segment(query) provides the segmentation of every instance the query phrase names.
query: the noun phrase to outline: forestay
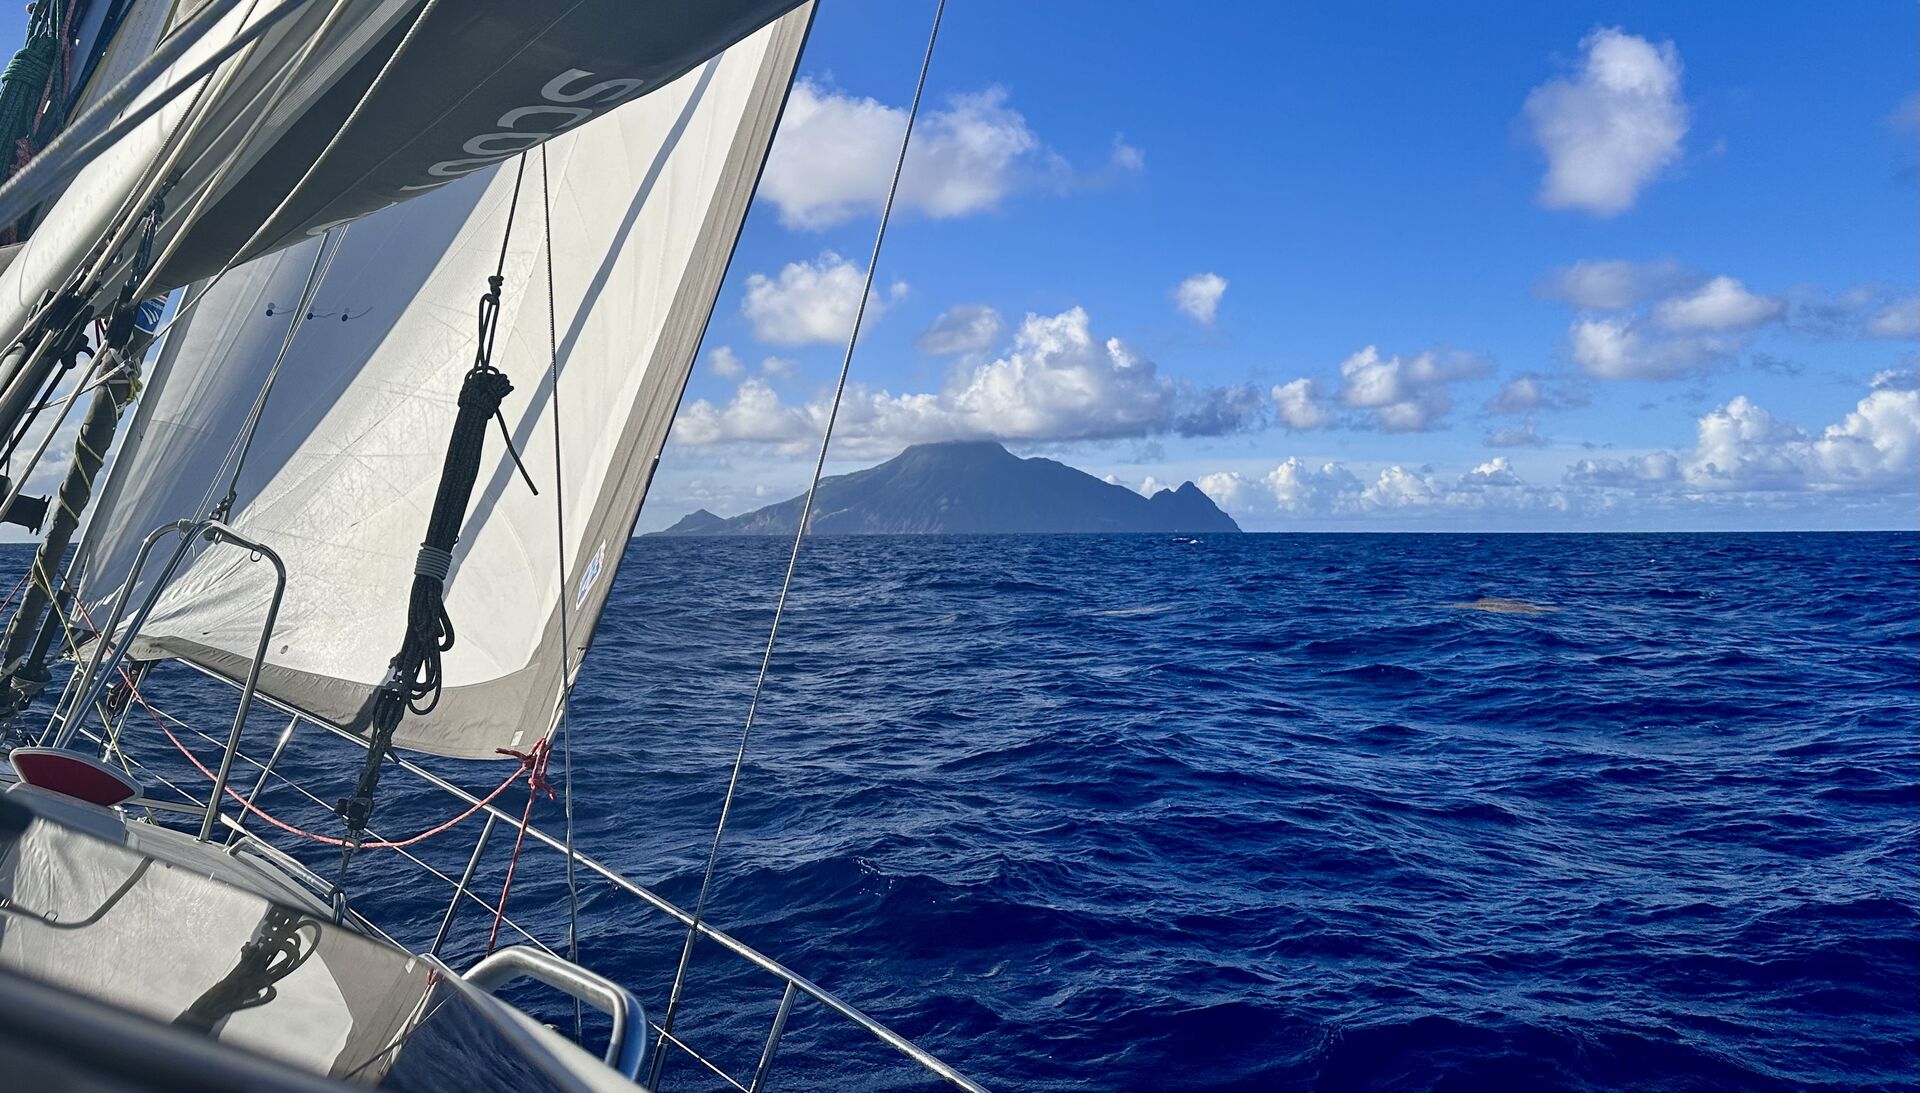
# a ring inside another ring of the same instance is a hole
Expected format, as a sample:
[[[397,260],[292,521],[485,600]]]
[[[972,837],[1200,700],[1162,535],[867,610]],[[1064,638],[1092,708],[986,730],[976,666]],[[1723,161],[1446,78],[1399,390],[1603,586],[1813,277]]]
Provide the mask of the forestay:
[[[445,588],[458,642],[444,660],[446,687],[437,709],[402,721],[397,744],[442,755],[492,759],[497,748],[526,748],[552,725],[564,670],[586,648],[673,415],[760,170],[812,11],[797,9],[664,88],[548,143],[554,311],[548,309],[541,152],[529,152],[507,251],[495,362],[516,384],[503,409],[539,496],[522,483],[496,432],[489,437],[476,493]],[[344,231],[238,268],[210,289],[171,335],[107,489],[82,559],[84,599],[97,615],[123,581],[142,537],[166,521],[203,515],[226,488],[225,456],[283,343],[290,321],[300,324],[241,473],[232,523],[282,554],[291,577],[260,689],[325,720],[358,729],[401,636],[415,555],[434,496],[460,383],[474,353],[475,305],[500,254],[517,172],[511,160],[359,221]],[[256,642],[271,583],[240,551],[215,548],[195,555],[165,591],[132,650],[137,658],[180,657],[239,678]],[[308,316],[292,313],[320,246],[335,248]],[[561,455],[556,473],[549,331],[558,357]],[[554,484],[565,498],[564,570],[556,530]],[[562,582],[573,654],[561,656]]]

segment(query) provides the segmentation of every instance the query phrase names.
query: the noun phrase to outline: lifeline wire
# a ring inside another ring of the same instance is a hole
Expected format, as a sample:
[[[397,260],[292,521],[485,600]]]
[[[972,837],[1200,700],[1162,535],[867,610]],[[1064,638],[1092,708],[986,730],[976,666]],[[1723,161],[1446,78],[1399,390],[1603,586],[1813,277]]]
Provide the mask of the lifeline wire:
[[[788,598],[837,417],[847,385],[851,362],[911,139],[946,1],[937,0],[933,21],[871,254],[853,324],[849,333],[835,389],[780,590],[712,843],[662,1022],[648,1086],[657,1087],[664,1056],[665,1041],[671,1029],[716,866],[718,853],[742,770],[750,736],[767,679],[781,621]]]

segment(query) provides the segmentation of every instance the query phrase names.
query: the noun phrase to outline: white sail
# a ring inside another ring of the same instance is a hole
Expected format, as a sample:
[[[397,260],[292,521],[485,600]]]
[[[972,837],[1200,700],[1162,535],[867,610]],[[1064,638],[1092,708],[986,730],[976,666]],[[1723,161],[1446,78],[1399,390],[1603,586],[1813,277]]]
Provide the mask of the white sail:
[[[283,366],[241,474],[232,523],[285,558],[290,584],[260,685],[265,692],[338,725],[361,725],[401,638],[414,562],[439,479],[457,394],[475,349],[476,303],[494,269],[513,212],[494,362],[516,385],[502,408],[539,495],[530,492],[494,431],[445,590],[458,641],[444,659],[445,691],[431,715],[405,717],[395,740],[402,746],[452,756],[493,757],[497,748],[527,746],[550,728],[565,663],[576,663],[589,639],[674,412],[758,176],[810,17],[810,5],[791,12],[665,87],[547,143],[543,189],[541,152],[528,153],[517,206],[513,160],[352,224],[343,236]],[[97,615],[123,581],[140,539],[156,525],[201,514],[227,484],[216,472],[283,341],[318,241],[237,268],[211,289],[168,339],[157,394],[141,407],[88,538],[83,599]],[[237,678],[253,653],[271,585],[268,570],[231,547],[201,550],[166,589],[133,654],[182,657]],[[557,353],[560,453],[556,469],[550,343]],[[548,310],[546,210],[551,212],[554,313]],[[563,600],[573,649],[563,658],[560,632]],[[566,515],[563,534],[556,526],[556,487]]]

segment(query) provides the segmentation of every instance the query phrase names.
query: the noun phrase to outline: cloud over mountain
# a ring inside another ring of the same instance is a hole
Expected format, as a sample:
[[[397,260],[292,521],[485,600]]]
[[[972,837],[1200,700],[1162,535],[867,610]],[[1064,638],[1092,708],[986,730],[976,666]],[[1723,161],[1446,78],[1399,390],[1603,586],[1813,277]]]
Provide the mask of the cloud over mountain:
[[[848,386],[835,436],[857,451],[884,451],[922,441],[981,438],[1049,441],[1134,438],[1162,435],[1213,436],[1263,426],[1268,412],[1266,398],[1252,385],[1197,386],[1173,380],[1117,337],[1098,337],[1085,310],[1077,307],[1052,316],[1029,314],[1015,331],[1009,348],[989,361],[957,371],[938,392],[896,394],[859,384]],[[803,405],[788,404],[760,379],[747,379],[724,404],[698,399],[682,410],[675,437],[697,446],[734,442],[794,443],[818,436],[828,408],[823,397]]]

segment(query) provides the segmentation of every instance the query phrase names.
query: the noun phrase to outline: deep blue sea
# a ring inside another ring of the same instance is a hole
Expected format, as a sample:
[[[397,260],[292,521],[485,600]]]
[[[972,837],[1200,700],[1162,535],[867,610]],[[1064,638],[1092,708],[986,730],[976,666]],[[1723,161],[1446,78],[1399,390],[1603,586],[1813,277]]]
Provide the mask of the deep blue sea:
[[[1920,1084],[1920,535],[1840,534],[1231,536],[831,538],[808,542],[720,861],[709,917],[990,1085],[1010,1089],[1893,1090]],[[685,906],[697,888],[785,559],[786,541],[641,539],[632,543],[572,710],[579,846]],[[678,1030],[743,1081],[752,1074],[779,988],[709,945],[698,950]],[[631,984],[658,1017],[681,939],[659,916],[583,874],[583,961]],[[932,1086],[857,1031],[802,1004],[789,1024],[774,1089]],[[355,866],[366,910],[418,945],[432,938],[447,890],[371,850]],[[526,852],[508,913],[550,943],[564,937],[565,889],[556,854]],[[217,728],[233,701],[175,668],[158,671],[148,690],[169,709]],[[391,835],[420,830],[452,811],[394,773],[375,825]],[[352,783],[347,751],[303,734],[288,755],[330,801]],[[435,867],[457,874],[475,833],[470,825],[421,848]],[[490,916],[474,907],[456,925],[455,966],[480,952]],[[129,740],[162,771],[180,772],[169,746],[135,721]],[[667,1068],[667,1088],[719,1089],[721,1081],[682,1057]],[[1449,606],[1486,596],[1530,602],[1551,612],[1507,615]],[[480,873],[480,891],[496,896],[512,839],[498,837]],[[440,762],[462,785],[492,786],[505,769]],[[324,821],[283,786],[264,800],[289,819]],[[249,740],[264,753],[280,723],[263,714]],[[559,830],[560,808],[541,800],[535,822]]]

